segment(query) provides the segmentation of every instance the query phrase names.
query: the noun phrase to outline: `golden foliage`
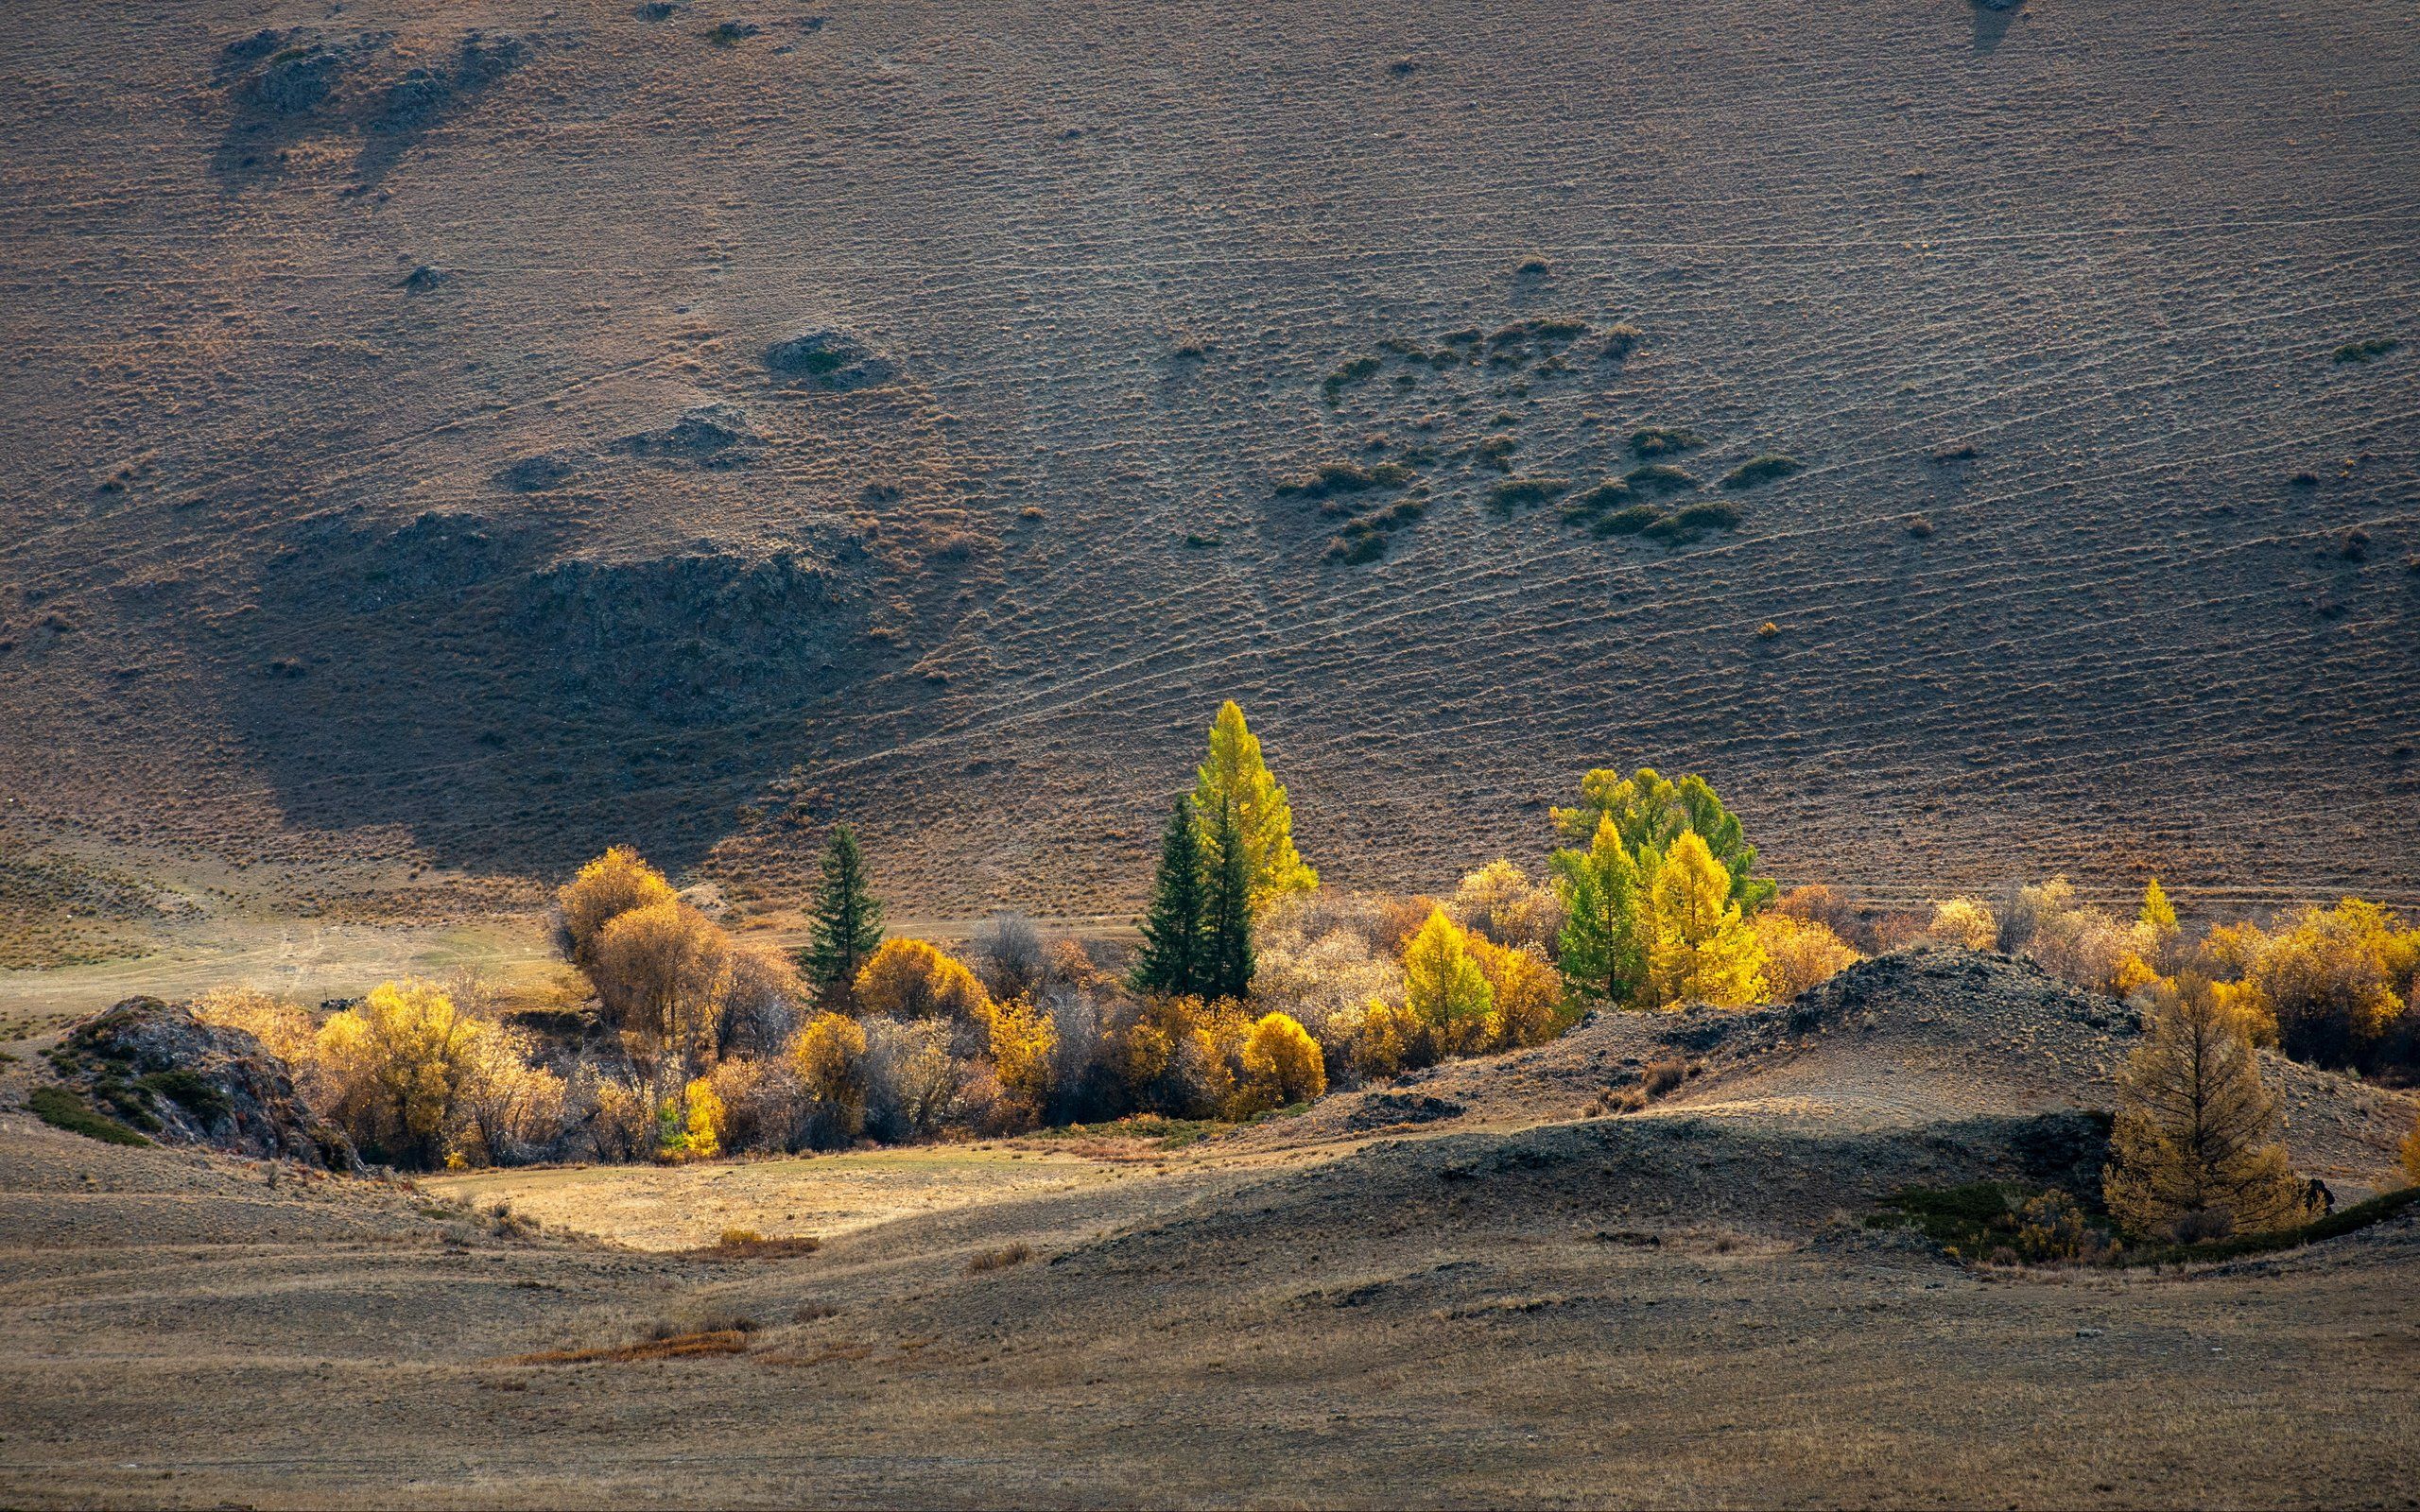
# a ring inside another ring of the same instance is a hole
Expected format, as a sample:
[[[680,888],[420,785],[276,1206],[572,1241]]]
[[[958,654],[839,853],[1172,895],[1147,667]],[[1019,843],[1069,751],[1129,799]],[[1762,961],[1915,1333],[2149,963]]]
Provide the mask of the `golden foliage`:
[[[1473,934],[1465,939],[1465,946],[1488,983],[1492,1006],[1483,1029],[1484,1049],[1504,1050],[1539,1045],[1553,1038],[1565,1022],[1565,991],[1562,976],[1533,947],[1508,948]]]
[[[695,908],[667,898],[619,913],[605,924],[591,946],[591,970],[607,1022],[631,1037],[634,1054],[646,1060],[666,1054],[683,1060],[711,1058],[717,1030],[734,984],[735,954],[728,936]]]
[[[218,988],[203,995],[193,1005],[197,1017],[206,1023],[251,1034],[266,1049],[286,1062],[291,1070],[300,1073],[312,1057],[318,1029],[309,1012],[297,1004],[248,987]]]
[[[676,895],[666,880],[629,847],[615,846],[582,868],[574,880],[558,891],[558,902],[575,960],[586,964],[597,936],[614,918],[636,908],[672,902]]]
[[[868,1041],[864,1027],[845,1015],[828,1011],[819,1015],[801,1028],[789,1045],[789,1060],[805,1096],[819,1105],[817,1116],[826,1128],[827,1142],[853,1140],[863,1128],[867,1096],[865,1064]]]
[[[869,1015],[905,1019],[942,1017],[962,1021],[980,1020],[990,1001],[979,981],[963,963],[922,940],[899,937],[885,941],[869,959],[856,979],[856,993],[860,1011]]]
[[[1928,938],[1940,943],[1981,951],[1995,949],[1998,936],[1998,924],[1990,908],[1982,900],[1968,896],[1961,896],[1935,902],[1933,916],[1926,932]]]
[[[1743,922],[1738,905],[1731,901],[1732,877],[1693,830],[1679,834],[1656,871],[1650,897],[1648,970],[1652,1005],[1671,1008],[1692,1001],[1731,1008],[1756,1001],[1764,991],[1764,954],[1754,932]]]
[[[1002,1092],[1030,1119],[1039,1120],[1047,1110],[1055,1087],[1056,1026],[1047,1011],[1019,998],[1004,1004],[987,1004],[982,1016],[988,1034],[994,1073]]]
[[[319,1031],[314,1051],[332,1091],[332,1116],[362,1148],[397,1163],[433,1168],[441,1159],[446,1137],[454,1129],[465,1090],[478,1071],[480,1041],[493,1027],[458,1012],[451,997],[432,983],[411,979],[379,984],[358,1005],[334,1014]]]
[[[2414,1125],[2402,1143],[2400,1149],[2400,1158],[2406,1180],[2410,1185],[2420,1186],[2420,1120],[2415,1120]]]
[[[1439,1037],[1441,1050],[1451,1055],[1484,1048],[1487,1021],[1494,1007],[1494,992],[1488,979],[1469,952],[1469,936],[1438,907],[1433,907],[1427,919],[1404,949],[1406,1008]]]
[[[2131,1055],[2119,1077],[2120,1106],[2112,1138],[2113,1162],[2103,1176],[2108,1209],[2130,1229],[2187,1240],[2280,1228],[2307,1218],[2307,1202],[2278,1138],[2278,1105],[2259,1077],[2256,1055],[2241,1015],[2219,1003],[2204,980],[2188,974],[2156,992],[2144,1042]]]
[[[1269,1013],[1253,1024],[1240,1049],[1241,1069],[1230,1116],[1240,1117],[1317,1098],[1326,1091],[1326,1076],[1321,1049],[1300,1023],[1284,1013]]]
[[[1766,957],[1765,976],[1772,998],[1784,1002],[1821,983],[1861,958],[1825,924],[1774,909],[1758,914],[1752,926]]]
[[[2381,905],[2347,898],[2332,909],[2308,908],[2284,931],[2271,935],[2238,931],[2221,947],[2245,955],[2237,998],[2291,1055],[2339,1063],[2356,1058],[2401,1015],[2420,970],[2420,930],[2404,930],[2395,915]],[[2204,958],[2218,954],[2205,942]]]
[[[1428,1025],[1408,1009],[1374,998],[1363,1005],[1350,1027],[1349,1052],[1354,1069],[1365,1080],[1382,1080],[1436,1060],[1435,1040]]]
[[[708,1079],[700,1076],[687,1082],[679,1097],[667,1099],[659,1113],[660,1134],[656,1151],[657,1159],[669,1162],[712,1159],[721,1154],[721,1129],[725,1114],[724,1106]]]
[[[1207,838],[1221,809],[1232,813],[1242,846],[1251,907],[1256,912],[1282,897],[1312,890],[1319,884],[1316,872],[1302,861],[1292,839],[1290,799],[1267,766],[1258,738],[1250,732],[1240,707],[1232,699],[1222,704],[1210,732],[1207,759],[1198,771],[1194,801]]]
[[[1532,884],[1524,871],[1511,860],[1498,859],[1462,877],[1448,905],[1450,915],[1461,926],[1498,945],[1508,947],[1529,947],[1542,954],[1548,950],[1563,926],[1564,903],[1552,887]]]

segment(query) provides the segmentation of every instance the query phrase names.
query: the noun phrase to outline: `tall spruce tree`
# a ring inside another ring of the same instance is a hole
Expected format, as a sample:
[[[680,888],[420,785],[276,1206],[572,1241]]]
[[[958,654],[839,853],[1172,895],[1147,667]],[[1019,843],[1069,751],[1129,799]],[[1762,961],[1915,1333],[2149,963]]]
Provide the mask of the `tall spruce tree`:
[[[1204,968],[1201,990],[1204,997],[1242,999],[1248,992],[1256,968],[1252,934],[1252,868],[1232,804],[1222,804],[1212,817],[1204,916]]]
[[[822,990],[826,1000],[844,1008],[853,1005],[856,975],[882,940],[882,903],[870,891],[856,837],[848,823],[834,828],[821,860],[822,884],[811,911],[810,941],[800,961],[810,981]]]
[[[1163,836],[1163,847],[1149,910],[1140,926],[1145,944],[1131,981],[1136,991],[1172,996],[1197,994],[1204,990],[1205,943],[1204,932],[1207,885],[1200,829],[1189,795],[1179,795]]]

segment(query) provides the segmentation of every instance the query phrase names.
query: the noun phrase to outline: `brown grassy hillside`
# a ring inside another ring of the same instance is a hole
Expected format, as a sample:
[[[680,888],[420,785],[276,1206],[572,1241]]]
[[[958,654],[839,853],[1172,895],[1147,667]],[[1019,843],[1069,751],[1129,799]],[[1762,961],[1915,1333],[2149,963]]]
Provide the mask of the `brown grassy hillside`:
[[[1988,13],[1960,1],[1266,8],[689,2],[368,0],[345,7],[211,4],[20,7],[0,59],[9,396],[0,410],[0,821],[21,843],[301,864],[391,859],[400,911],[437,877],[548,876],[617,838],[736,884],[791,879],[829,816],[860,818],[887,887],[922,909],[1114,910],[1140,892],[1154,819],[1220,696],[1244,700],[1293,791],[1304,850],[1333,881],[1415,885],[1542,834],[1543,806],[1590,764],[1648,761],[1707,771],[1751,820],[1774,868],[1908,891],[2062,867],[2111,885],[2149,868],[2203,892],[2412,895],[2420,816],[2420,678],[2414,678],[2420,37],[2385,0],[2151,7],[2055,0]],[[1669,542],[1564,519],[1651,424],[1703,438],[1662,458],[1738,519]],[[1339,462],[1407,471],[1358,493],[1279,489]],[[1802,469],[1731,491],[1715,480],[1767,452]],[[850,345],[768,352],[824,330]]]

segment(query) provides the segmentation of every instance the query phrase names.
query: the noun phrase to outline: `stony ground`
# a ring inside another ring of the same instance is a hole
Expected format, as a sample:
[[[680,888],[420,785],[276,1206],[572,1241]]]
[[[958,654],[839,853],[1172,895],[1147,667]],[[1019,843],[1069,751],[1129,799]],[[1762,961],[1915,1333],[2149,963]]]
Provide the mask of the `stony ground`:
[[[2158,872],[2212,901],[2362,891],[2411,900],[2420,706],[2407,665],[2415,593],[2415,33],[2394,0],[2135,7],[2104,0],[1824,0],[1785,9],[1722,0],[1677,24],[1620,10],[1424,3],[1209,14],[1151,6],[682,4],[655,21],[626,0],[367,0],[347,6],[182,0],[141,11],[21,6],[0,71],[13,385],[0,422],[0,763],[9,773],[0,882],[57,913],[12,950],[72,957],[86,906],[147,919],[127,884],[218,867],[331,914],[404,919],[513,902],[614,839],[756,900],[787,900],[830,817],[856,817],[902,905],[964,918],[991,903],[1115,914],[1140,895],[1158,814],[1220,696],[1247,703],[1293,788],[1304,850],[1337,882],[1433,887],[1487,854],[1542,847],[1541,806],[1603,761],[1703,768],[1739,802],[1777,868],[1906,896],[2063,867],[2109,888]],[[1704,438],[1672,458],[1740,520],[1685,543],[1591,534],[1559,516],[1651,423]],[[1369,563],[1329,560],[1329,541],[1397,490],[1314,499],[1279,484],[1337,461],[1405,466],[1420,513]],[[767,366],[777,343],[831,330],[871,350],[823,378]],[[1450,337],[1566,319],[1587,334],[1478,347]],[[1803,470],[1736,492],[1712,482],[1765,451]],[[2325,822],[2277,824],[2279,792]]]
[[[1893,1185],[2017,1174],[2025,1134],[2095,1095],[2068,1074],[2122,1023],[2016,966],[1961,954],[1868,967],[1809,1013],[1594,1025],[1519,1067],[1490,1061],[1180,1149],[1051,1153],[1050,1142],[643,1172],[506,1172],[400,1186],[280,1176],[252,1161],[99,1145],[0,1114],[0,1497],[20,1505],[919,1504],[2399,1506],[2413,1498],[2420,1226],[2406,1218],[2310,1248],[2190,1273],[1969,1270],[1854,1220]],[[1686,1041],[1705,1070],[1642,1113],[1573,1121],[1539,1090],[1616,1081],[1631,1053]],[[2352,1133],[2295,1131],[2297,1154],[2386,1184],[2377,1141],[2412,1116],[2411,1099],[2372,1092]],[[702,1220],[828,1236],[805,1258],[727,1262],[686,1253],[700,1230],[665,1216],[684,1198]],[[1463,1115],[1358,1134],[1343,1125],[1374,1098],[1452,1093]],[[658,1334],[713,1352],[648,1357]]]

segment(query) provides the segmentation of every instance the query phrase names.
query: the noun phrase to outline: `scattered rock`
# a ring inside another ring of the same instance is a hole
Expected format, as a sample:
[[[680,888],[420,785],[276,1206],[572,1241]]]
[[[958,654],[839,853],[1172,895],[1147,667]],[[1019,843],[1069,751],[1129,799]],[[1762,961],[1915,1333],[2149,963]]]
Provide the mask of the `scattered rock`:
[[[1345,1127],[1357,1131],[1400,1125],[1428,1123],[1461,1117],[1466,1110],[1462,1104],[1432,1095],[1382,1092],[1370,1094],[1346,1117]]]
[[[803,387],[833,391],[848,391],[881,385],[896,375],[896,365],[861,342],[838,331],[821,330],[793,337],[772,345],[764,355],[768,369]]]

